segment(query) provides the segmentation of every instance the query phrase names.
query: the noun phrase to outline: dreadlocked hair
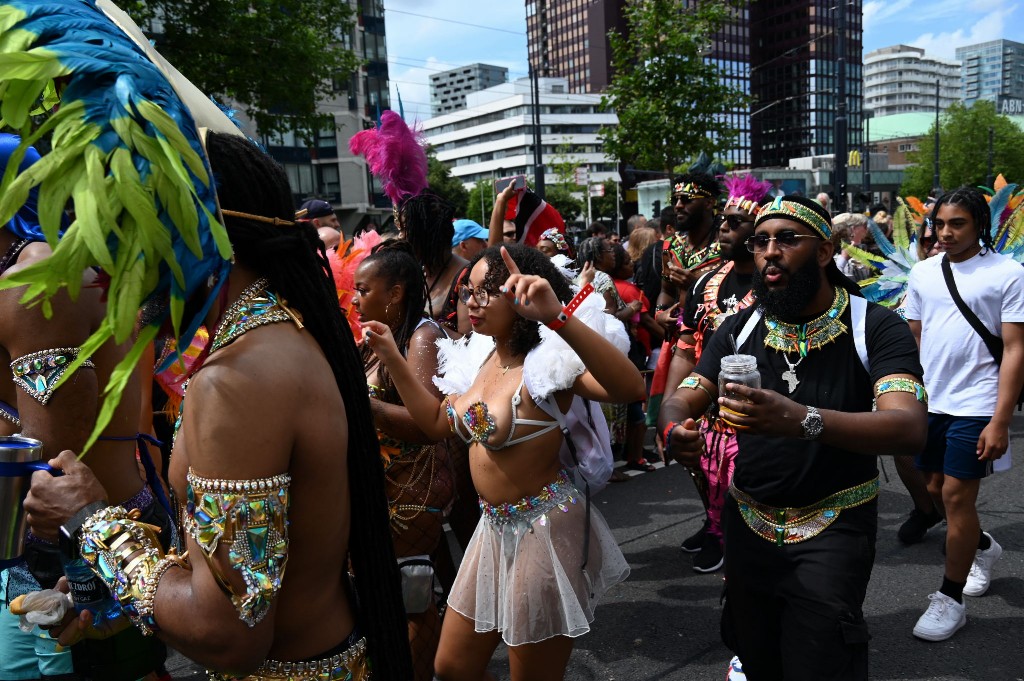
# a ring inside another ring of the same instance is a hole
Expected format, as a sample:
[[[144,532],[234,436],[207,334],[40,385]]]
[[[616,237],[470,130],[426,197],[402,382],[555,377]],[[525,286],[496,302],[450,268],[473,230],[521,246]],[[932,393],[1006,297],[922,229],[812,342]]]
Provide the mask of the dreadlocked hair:
[[[577,263],[581,266],[588,262],[596,264],[600,258],[601,252],[604,247],[605,239],[602,237],[590,237],[581,242],[577,248]]]
[[[383,280],[388,288],[398,284],[403,285],[403,296],[400,306],[400,322],[392,331],[396,344],[402,353],[406,354],[411,339],[422,318],[426,299],[426,286],[421,267],[416,259],[410,244],[401,240],[392,239],[377,244],[359,267],[373,265],[375,276]],[[378,382],[384,394],[384,401],[401,404],[398,394],[386,365],[380,362],[370,348],[365,344],[361,350],[364,367],[377,365]]]
[[[374,430],[363,369],[352,335],[342,315],[323,244],[311,224],[280,226],[247,219],[228,217],[225,225],[238,260],[268,279],[272,288],[302,314],[304,325],[319,345],[333,373],[346,409],[349,428],[347,464],[350,481],[351,528],[348,552],[356,579],[353,606],[360,631],[365,635],[374,667],[374,677],[391,681],[406,681],[413,676],[399,574],[391,542],[380,540],[389,536],[388,509],[377,436]],[[217,183],[218,197],[223,208],[290,220],[294,214],[292,194],[283,168],[249,141],[238,136],[209,133],[207,147]]]
[[[397,218],[406,240],[412,247],[416,257],[428,272],[437,275],[451,256],[451,242],[454,235],[454,226],[455,206],[435,194],[425,192],[404,200],[398,208]]]
[[[929,218],[934,222],[941,207],[946,204],[958,206],[967,211],[971,216],[980,239],[986,251],[994,250],[991,229],[991,214],[989,205],[984,196],[978,189],[968,186],[964,186],[945,193],[936,201]]]
[[[573,293],[568,281],[546,256],[536,249],[519,244],[505,244],[504,246],[522,274],[526,274],[540,276],[548,281],[557,298],[564,304],[571,300]],[[496,295],[510,275],[501,255],[501,246],[494,246],[485,249],[478,254],[469,265],[470,271],[481,259],[487,263],[488,269],[481,286],[485,290],[492,296]],[[518,356],[524,356],[540,343],[539,322],[517,315],[513,323],[509,345],[511,351]]]

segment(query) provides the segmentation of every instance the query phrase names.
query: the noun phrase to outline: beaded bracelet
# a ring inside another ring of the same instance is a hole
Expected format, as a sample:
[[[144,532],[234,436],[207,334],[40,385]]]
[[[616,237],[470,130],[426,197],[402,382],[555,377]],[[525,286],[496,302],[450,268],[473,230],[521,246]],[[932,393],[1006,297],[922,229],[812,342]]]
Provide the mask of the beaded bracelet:
[[[552,331],[557,331],[565,325],[569,319],[587,297],[595,290],[592,284],[588,284],[576,294],[569,303],[564,306],[556,318],[546,324]]]
[[[153,568],[146,579],[141,596],[136,603],[136,608],[140,615],[147,623],[150,629],[149,635],[159,630],[156,625],[154,608],[158,586],[163,576],[168,569],[175,566],[191,571],[191,566],[186,562],[185,557],[176,555],[173,551],[160,559]],[[148,635],[144,630],[144,635]]]

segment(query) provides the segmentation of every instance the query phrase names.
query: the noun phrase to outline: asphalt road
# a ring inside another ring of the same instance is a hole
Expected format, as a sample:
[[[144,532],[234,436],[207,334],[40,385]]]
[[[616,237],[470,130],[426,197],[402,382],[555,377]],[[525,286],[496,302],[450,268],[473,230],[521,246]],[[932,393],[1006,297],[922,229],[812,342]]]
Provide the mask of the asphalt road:
[[[604,514],[633,570],[628,580],[612,590],[599,608],[591,633],[577,640],[566,677],[567,681],[679,681],[724,679],[731,654],[720,642],[718,634],[719,600],[722,588],[721,574],[703,575],[691,570],[690,556],[679,551],[678,544],[701,523],[702,509],[687,475],[678,465],[648,473],[634,475],[630,481],[611,485],[595,498],[595,505]],[[915,639],[910,631],[928,604],[927,595],[940,587],[942,577],[941,526],[933,528],[924,542],[907,548],[899,543],[895,533],[911,509],[909,498],[889,461],[886,466],[890,480],[882,479],[877,557],[864,610],[871,630],[871,679],[883,680],[977,681],[991,679],[1024,681],[1024,502],[1019,491],[1024,489],[1024,416],[1017,415],[1012,426],[1014,467],[983,482],[979,505],[983,526],[1004,548],[987,595],[967,601],[968,625],[947,642],[928,643]],[[201,679],[198,668],[176,655],[170,668],[175,679]],[[503,681],[509,679],[505,649],[499,648],[490,669]]]

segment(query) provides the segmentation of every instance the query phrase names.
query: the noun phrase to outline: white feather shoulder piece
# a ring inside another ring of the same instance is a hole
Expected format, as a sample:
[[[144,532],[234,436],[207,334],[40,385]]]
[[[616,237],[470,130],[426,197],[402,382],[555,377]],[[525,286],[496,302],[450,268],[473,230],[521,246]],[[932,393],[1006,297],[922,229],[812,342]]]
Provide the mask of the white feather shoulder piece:
[[[438,368],[433,380],[436,387],[445,395],[465,393],[474,381],[484,361],[494,348],[493,338],[478,333],[474,333],[458,340],[443,338],[437,340],[438,354]]]
[[[524,362],[524,373],[525,385],[533,400],[537,402],[560,390],[569,389],[586,368],[581,359],[557,333],[542,325],[540,329],[541,343],[529,352]],[[629,349],[629,338],[621,321],[604,312],[605,298],[595,292],[586,298],[573,315],[614,345],[622,354],[627,354]]]

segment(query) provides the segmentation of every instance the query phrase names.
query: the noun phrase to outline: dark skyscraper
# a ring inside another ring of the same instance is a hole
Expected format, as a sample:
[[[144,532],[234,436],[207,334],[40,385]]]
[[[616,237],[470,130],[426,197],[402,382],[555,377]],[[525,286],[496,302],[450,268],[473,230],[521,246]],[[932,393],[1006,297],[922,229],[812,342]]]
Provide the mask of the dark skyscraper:
[[[849,149],[861,147],[862,54],[862,0],[752,0],[736,10],[736,21],[725,26],[717,35],[706,58],[717,64],[730,84],[754,97],[748,109],[721,113],[739,133],[735,147],[719,156],[738,167],[786,167],[790,158],[834,153],[834,129],[839,87],[837,82],[838,12],[843,7],[847,11],[845,33],[847,118]],[[611,78],[607,31],[625,32],[624,0],[526,0],[529,64],[542,76],[567,77],[572,92],[603,92]],[[680,8],[702,0],[681,0]]]
[[[790,158],[829,154],[834,152],[833,135],[838,98],[837,62],[838,50],[838,13],[842,8],[847,12],[845,37],[847,110],[850,148],[859,148],[861,135],[862,55],[862,1],[858,0],[757,0],[749,4],[750,40],[750,92],[756,100],[751,108],[752,164],[756,167],[787,166]]]
[[[610,31],[625,32],[624,0],[526,0],[527,34],[530,66],[542,77],[562,77],[568,80],[570,93],[598,93],[605,90],[611,79],[611,54],[607,36]]]

